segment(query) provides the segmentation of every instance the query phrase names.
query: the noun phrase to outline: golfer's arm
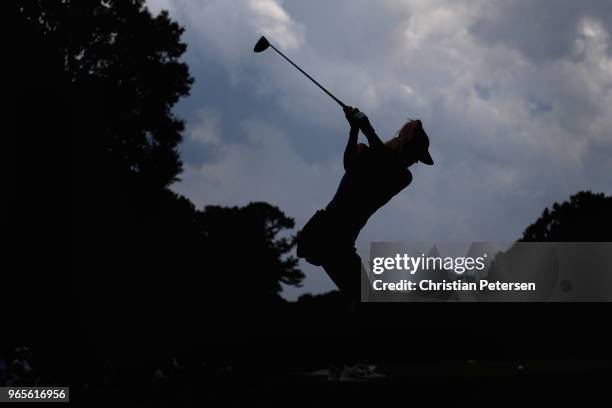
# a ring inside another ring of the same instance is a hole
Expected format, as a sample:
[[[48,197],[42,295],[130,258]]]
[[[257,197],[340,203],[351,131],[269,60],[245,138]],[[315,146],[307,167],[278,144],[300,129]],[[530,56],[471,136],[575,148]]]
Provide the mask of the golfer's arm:
[[[384,144],[377,134],[373,128],[373,127],[370,126],[367,128],[362,129],[362,131],[366,137],[368,141],[368,143],[370,147],[373,151],[377,151],[383,148],[384,148]]]
[[[359,130],[358,128],[352,128],[349,134],[349,138],[344,152],[343,163],[344,169],[349,170],[352,166],[356,158],[358,134]]]

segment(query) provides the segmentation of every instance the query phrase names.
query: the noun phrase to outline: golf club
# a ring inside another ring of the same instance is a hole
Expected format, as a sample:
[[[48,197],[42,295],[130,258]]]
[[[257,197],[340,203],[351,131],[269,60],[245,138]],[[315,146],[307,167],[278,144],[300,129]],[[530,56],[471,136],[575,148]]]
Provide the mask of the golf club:
[[[273,49],[290,63],[326,93],[340,105],[343,109],[346,108],[346,105],[332,94],[308,74],[286,56],[269,42],[263,35],[255,44],[254,51],[255,53],[259,53],[265,50],[269,47]]]

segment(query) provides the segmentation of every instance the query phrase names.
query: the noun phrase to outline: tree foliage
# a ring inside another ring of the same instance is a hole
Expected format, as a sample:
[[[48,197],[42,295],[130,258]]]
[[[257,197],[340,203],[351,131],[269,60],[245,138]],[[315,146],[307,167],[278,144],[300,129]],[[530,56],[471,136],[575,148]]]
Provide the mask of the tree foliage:
[[[242,297],[261,297],[276,298],[282,289],[281,284],[299,286],[304,276],[297,267],[298,259],[289,254],[295,244],[295,236],[282,236],[285,230],[294,228],[294,221],[277,208],[266,203],[258,202],[242,207],[231,207],[207,206],[200,219],[205,230],[207,246],[216,259],[211,263],[216,266],[210,273],[221,273],[221,287],[231,287],[233,293],[240,293]],[[227,276],[231,276],[237,285],[232,285]],[[222,271],[228,271],[225,276]]]
[[[606,196],[602,193],[597,194],[589,191],[583,191],[571,196],[569,200],[560,204],[554,203],[551,209],[546,208],[540,217],[524,231],[521,241],[526,242],[541,242],[545,241],[556,242],[612,242],[612,197]]]
[[[233,316],[268,305],[283,303],[280,284],[299,285],[303,277],[294,258],[289,255],[295,241],[286,230],[294,227],[293,220],[268,203],[254,203],[242,208],[209,207],[202,211],[169,188],[179,177],[182,166],[178,151],[184,124],[171,110],[178,100],[188,94],[192,81],[187,65],[180,60],[187,47],[180,37],[184,30],[164,12],[153,16],[141,0],[43,0],[17,2],[17,31],[22,39],[16,55],[19,90],[16,104],[16,138],[27,153],[19,162],[21,176],[11,238],[19,244],[19,265],[7,286],[28,288],[24,295],[13,291],[8,304],[17,305],[23,315],[34,316],[42,309],[55,316],[73,315],[71,341],[84,345],[92,338],[96,346],[121,350],[132,344],[141,353],[160,344],[185,343],[212,334],[211,316],[228,316],[216,309],[233,310]],[[49,327],[24,324],[15,328],[22,342],[35,342],[50,349],[69,343],[59,336],[54,344],[46,337]],[[32,256],[34,240],[38,245],[37,256]],[[262,313],[254,317],[265,319],[270,315]]]
[[[170,110],[181,97],[188,95],[192,82],[187,65],[179,60],[187,48],[180,38],[184,30],[164,12],[153,17],[141,0],[101,0],[95,1],[43,0],[18,3],[18,14],[22,28],[32,37],[36,36],[34,45],[43,49],[46,61],[31,60],[31,64],[57,65],[61,70],[61,77],[55,78],[69,94],[74,126],[82,130],[76,134],[81,147],[88,147],[110,156],[119,173],[125,176],[137,176],[154,185],[166,186],[176,180],[183,167],[177,150],[184,124]],[[29,48],[25,52],[32,53],[38,50]]]

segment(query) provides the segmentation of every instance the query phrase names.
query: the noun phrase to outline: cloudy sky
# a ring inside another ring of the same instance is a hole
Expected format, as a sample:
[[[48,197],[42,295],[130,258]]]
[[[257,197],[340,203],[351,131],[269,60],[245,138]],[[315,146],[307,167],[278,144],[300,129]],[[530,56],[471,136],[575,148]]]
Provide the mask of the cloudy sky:
[[[342,173],[341,158],[349,128],[338,106],[273,51],[253,55],[253,43],[262,34],[346,103],[365,111],[380,135],[388,139],[408,118],[421,118],[430,137],[435,166],[413,166],[414,182],[371,219],[357,242],[362,254],[370,241],[512,241],[553,202],[563,200],[582,189],[612,193],[612,0],[382,0],[303,1],[299,0],[149,0],[151,11],[165,9],[187,29],[183,39],[190,45],[185,58],[196,80],[190,96],[177,105],[176,113],[187,121],[187,129],[182,147],[185,171],[175,190],[191,198],[200,208],[207,204],[244,205],[252,201],[266,201],[278,206],[301,226],[331,199]],[[307,275],[303,288],[284,291],[289,300],[304,292],[322,292],[334,287],[321,269],[301,264]]]

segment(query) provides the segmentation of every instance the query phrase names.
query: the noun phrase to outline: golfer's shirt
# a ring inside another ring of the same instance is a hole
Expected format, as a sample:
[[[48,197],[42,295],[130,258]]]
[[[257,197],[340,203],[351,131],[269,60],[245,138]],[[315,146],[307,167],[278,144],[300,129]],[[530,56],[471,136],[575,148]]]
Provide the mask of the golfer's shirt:
[[[360,231],[366,224],[371,215],[412,182],[412,174],[406,167],[400,167],[383,155],[375,153],[370,149],[364,149],[356,158],[352,166],[348,168],[341,180],[336,193],[326,208],[332,218],[337,220],[337,227],[344,229],[347,237],[355,241]]]

